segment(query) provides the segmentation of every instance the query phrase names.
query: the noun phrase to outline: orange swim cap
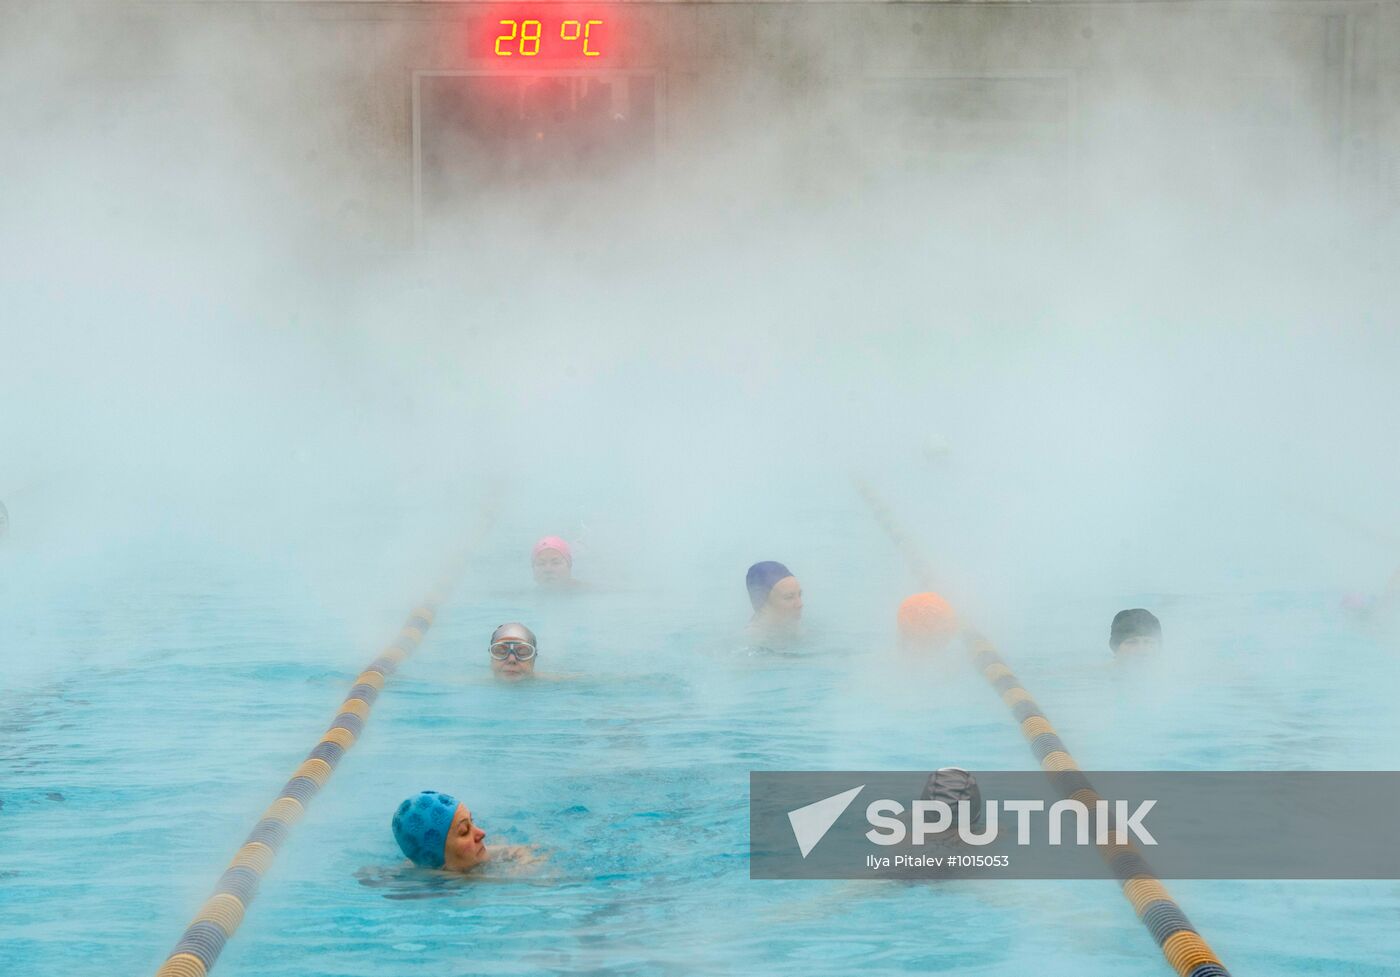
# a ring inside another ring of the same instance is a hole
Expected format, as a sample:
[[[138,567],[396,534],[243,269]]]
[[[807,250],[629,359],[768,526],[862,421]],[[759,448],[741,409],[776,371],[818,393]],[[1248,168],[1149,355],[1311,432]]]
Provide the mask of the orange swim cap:
[[[934,592],[923,592],[911,596],[903,601],[898,610],[897,623],[901,638],[907,642],[923,645],[941,646],[957,634],[960,626],[955,612],[944,598]]]

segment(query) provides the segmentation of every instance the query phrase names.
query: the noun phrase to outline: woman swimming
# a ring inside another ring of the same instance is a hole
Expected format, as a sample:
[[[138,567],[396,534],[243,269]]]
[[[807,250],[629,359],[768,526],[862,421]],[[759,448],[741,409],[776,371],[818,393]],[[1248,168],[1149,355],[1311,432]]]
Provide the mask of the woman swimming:
[[[529,679],[533,682],[553,682],[577,680],[582,676],[575,673],[537,673],[538,643],[533,631],[519,622],[500,625],[493,633],[489,647],[490,664],[494,679],[509,682],[518,682]]]
[[[1162,647],[1162,628],[1159,619],[1149,611],[1141,607],[1119,611],[1112,620],[1110,629],[1109,646],[1118,661],[1146,657],[1156,654]]]
[[[568,590],[583,586],[582,582],[575,579],[572,574],[573,556],[571,548],[565,540],[556,536],[545,536],[536,542],[532,550],[531,564],[535,581],[541,588],[553,590]]]
[[[751,632],[770,647],[775,643],[790,643],[800,635],[803,606],[803,593],[800,583],[786,566],[776,561],[763,561],[750,566],[746,576],[746,586],[754,613],[749,626]]]
[[[401,851],[415,866],[460,874],[469,873],[489,861],[503,861],[525,866],[539,861],[541,857],[528,845],[510,845],[487,847],[484,842],[487,833],[477,824],[468,808],[451,795],[434,791],[423,791],[399,804],[392,820],[392,831]]]
[[[528,627],[519,623],[508,623],[500,626],[492,633],[489,649],[491,669],[497,678],[507,681],[518,681],[534,677],[538,650],[536,637]]]

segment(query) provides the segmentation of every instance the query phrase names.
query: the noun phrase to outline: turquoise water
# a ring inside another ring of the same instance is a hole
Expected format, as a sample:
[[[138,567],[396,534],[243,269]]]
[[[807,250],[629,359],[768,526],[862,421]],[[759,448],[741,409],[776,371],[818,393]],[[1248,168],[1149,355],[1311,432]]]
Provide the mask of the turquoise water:
[[[1111,882],[854,883],[750,881],[747,876],[747,782],[750,769],[934,768],[1035,769],[1007,710],[981,679],[958,667],[911,671],[889,652],[890,608],[907,585],[875,531],[849,509],[822,514],[847,534],[822,536],[797,568],[808,589],[809,646],[800,657],[760,658],[742,650],[742,564],[697,565],[685,589],[640,582],[545,603],[528,586],[512,539],[493,542],[440,612],[436,626],[381,696],[363,735],[288,839],[217,973],[341,977],[387,974],[799,974],[900,973],[1166,975],[1170,970]],[[6,666],[15,676],[0,727],[0,974],[142,974],[157,968],[252,825],[326,726],[354,676],[379,650],[336,612],[255,563],[226,555],[142,561],[140,578],[92,575],[82,587],[8,587],[0,593]],[[988,629],[1086,769],[1393,769],[1400,728],[1392,703],[1395,652],[1350,629],[1331,594],[1094,595],[1029,601]],[[1178,882],[1169,887],[1236,975],[1392,975],[1400,955],[1400,882]],[[467,801],[491,841],[533,844],[548,855],[538,873],[445,882],[400,869],[388,822],[398,800],[421,787],[451,791]],[[1168,662],[1131,672],[1108,668],[1104,636],[1113,610],[1141,602],[1156,608],[1168,630]],[[493,626],[513,617],[530,621],[541,637],[540,670],[572,678],[509,688],[488,682],[483,643]],[[384,594],[361,614],[386,641],[419,594]],[[885,572],[853,578],[848,569],[884,553]]]

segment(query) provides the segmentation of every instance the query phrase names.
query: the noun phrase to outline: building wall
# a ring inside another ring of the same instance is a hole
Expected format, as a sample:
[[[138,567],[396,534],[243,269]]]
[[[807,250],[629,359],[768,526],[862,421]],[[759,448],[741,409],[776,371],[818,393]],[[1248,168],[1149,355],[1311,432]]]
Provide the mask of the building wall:
[[[664,97],[656,143],[660,164],[703,159],[740,180],[753,153],[793,172],[793,184],[832,193],[855,174],[877,169],[950,177],[1020,159],[1040,192],[1074,200],[1140,192],[1139,182],[1218,180],[1220,173],[1259,172],[1264,192],[1362,194],[1393,208],[1400,195],[1400,9],[1396,2],[1187,2],[683,3],[589,4],[627,23],[616,69],[655,71]],[[471,23],[500,9],[472,3],[295,0],[143,2],[62,5],[69,19],[105,39],[98,53],[39,82],[98,88],[173,80],[242,118],[271,180],[304,181],[326,212],[379,229],[396,241],[411,238],[414,210],[414,74],[492,69],[466,39]],[[9,3],[6,18],[36,22],[33,3]]]

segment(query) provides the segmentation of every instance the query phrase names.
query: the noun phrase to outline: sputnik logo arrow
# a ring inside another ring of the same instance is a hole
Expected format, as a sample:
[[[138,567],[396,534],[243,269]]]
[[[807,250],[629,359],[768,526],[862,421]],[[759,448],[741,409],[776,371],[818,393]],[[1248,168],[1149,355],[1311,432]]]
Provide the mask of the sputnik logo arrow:
[[[788,817],[801,854],[804,859],[821,840],[865,786],[861,785],[788,812]]]

